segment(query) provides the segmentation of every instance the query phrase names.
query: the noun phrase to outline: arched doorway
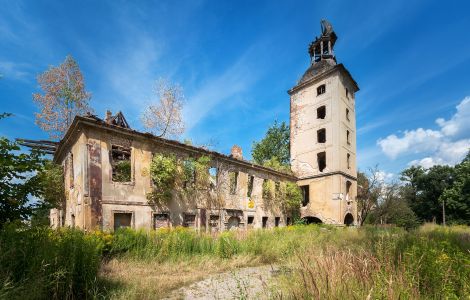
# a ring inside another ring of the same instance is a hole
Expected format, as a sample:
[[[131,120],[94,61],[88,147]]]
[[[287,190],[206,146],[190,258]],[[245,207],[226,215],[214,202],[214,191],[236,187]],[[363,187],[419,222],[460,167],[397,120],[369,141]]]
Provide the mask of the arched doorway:
[[[344,220],[344,224],[347,226],[355,225],[354,224],[354,218],[352,214],[351,213],[347,213],[345,216]]]
[[[309,217],[304,217],[303,220],[304,220],[306,224],[320,224],[322,223],[321,219],[320,219],[316,217],[308,216]]]
[[[241,220],[237,217],[233,216],[231,217],[230,217],[227,223],[227,229],[230,230],[238,229],[240,221]]]

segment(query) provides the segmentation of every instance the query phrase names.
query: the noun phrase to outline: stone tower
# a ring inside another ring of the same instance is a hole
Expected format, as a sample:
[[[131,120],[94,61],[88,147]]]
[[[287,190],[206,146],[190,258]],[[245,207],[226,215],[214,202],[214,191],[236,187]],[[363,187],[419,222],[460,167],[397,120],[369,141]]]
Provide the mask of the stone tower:
[[[291,141],[290,145],[292,170],[299,179],[298,184],[301,188],[304,195],[301,211],[301,215],[308,223],[321,222],[331,224],[344,224],[349,225],[356,224],[357,215],[356,195],[357,191],[356,146],[355,93],[359,90],[358,86],[343,64],[337,64],[334,52],[334,47],[337,37],[330,23],[325,20],[321,20],[321,34],[309,45],[310,65],[297,84],[288,92],[290,96],[290,119]]]

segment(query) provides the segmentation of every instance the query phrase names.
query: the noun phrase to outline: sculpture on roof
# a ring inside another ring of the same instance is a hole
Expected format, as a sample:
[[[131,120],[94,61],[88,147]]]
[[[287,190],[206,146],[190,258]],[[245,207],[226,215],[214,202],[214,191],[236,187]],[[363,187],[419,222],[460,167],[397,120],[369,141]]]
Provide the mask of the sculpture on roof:
[[[321,23],[321,27],[322,35],[325,36],[329,35],[334,32],[333,29],[333,27],[329,21],[325,19],[322,19],[320,23]]]

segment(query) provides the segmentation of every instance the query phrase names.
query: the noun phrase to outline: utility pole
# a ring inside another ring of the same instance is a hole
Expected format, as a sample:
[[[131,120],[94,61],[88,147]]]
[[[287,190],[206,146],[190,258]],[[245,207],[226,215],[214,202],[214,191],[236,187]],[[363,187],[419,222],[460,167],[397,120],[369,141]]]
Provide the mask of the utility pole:
[[[443,222],[443,226],[446,226],[445,211],[445,201],[443,198],[442,206]]]

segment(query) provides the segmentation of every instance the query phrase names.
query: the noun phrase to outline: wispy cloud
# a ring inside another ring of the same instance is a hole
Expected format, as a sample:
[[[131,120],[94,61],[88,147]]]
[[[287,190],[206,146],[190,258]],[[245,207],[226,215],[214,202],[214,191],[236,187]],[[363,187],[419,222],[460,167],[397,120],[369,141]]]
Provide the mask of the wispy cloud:
[[[220,104],[224,101],[233,101],[235,96],[245,91],[260,78],[262,71],[256,67],[256,58],[259,54],[259,50],[263,48],[262,41],[247,50],[231,65],[220,74],[206,81],[199,89],[197,93],[188,97],[189,100],[184,110],[184,118],[187,124],[187,130],[189,131]]]
[[[27,78],[30,74],[28,70],[31,67],[27,64],[23,63],[18,63],[10,61],[0,61],[0,74],[3,80],[4,79],[8,79],[23,80]]]

